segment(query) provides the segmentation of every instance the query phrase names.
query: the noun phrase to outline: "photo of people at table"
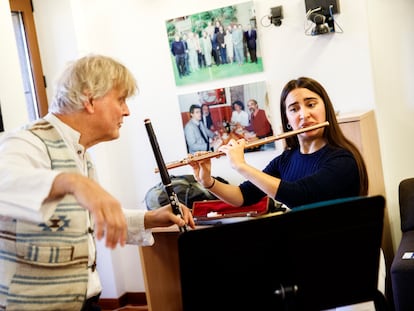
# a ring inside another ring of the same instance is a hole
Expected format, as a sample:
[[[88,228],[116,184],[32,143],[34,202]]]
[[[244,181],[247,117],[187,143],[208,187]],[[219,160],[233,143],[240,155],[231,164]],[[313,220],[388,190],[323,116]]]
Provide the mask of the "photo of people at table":
[[[179,102],[184,134],[187,148],[187,152],[193,154],[198,151],[217,151],[220,146],[227,143],[232,139],[244,139],[249,143],[254,143],[255,141],[274,135],[267,108],[268,106],[265,81],[255,83],[208,90],[199,91],[194,93],[179,95]],[[253,148],[247,148],[245,152],[260,151],[276,148],[274,142],[270,142]]]

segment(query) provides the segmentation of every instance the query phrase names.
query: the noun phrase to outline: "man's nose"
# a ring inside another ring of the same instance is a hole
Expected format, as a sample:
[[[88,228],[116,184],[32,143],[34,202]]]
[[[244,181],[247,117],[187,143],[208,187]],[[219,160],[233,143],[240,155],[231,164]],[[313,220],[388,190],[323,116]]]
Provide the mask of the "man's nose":
[[[123,110],[123,115],[125,116],[129,116],[130,114],[130,113],[128,105],[125,104]]]

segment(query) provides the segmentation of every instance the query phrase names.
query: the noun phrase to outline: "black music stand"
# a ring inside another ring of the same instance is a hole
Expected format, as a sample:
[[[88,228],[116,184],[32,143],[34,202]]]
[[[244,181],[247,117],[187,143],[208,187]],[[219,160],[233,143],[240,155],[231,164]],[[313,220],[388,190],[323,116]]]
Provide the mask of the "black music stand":
[[[287,213],[276,216],[270,216],[191,231],[180,234],[178,241],[182,293],[183,311],[224,310],[248,311],[303,310],[322,310],[369,301],[374,301],[378,310],[386,310],[386,300],[377,289],[380,252],[385,202],[383,196],[372,196],[329,201],[297,208]]]

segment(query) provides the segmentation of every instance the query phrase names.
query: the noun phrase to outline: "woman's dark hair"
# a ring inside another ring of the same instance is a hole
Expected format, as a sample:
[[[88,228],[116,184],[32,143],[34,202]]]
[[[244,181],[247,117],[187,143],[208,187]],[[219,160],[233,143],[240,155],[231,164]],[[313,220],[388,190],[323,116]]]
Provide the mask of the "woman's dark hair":
[[[360,195],[367,195],[368,191],[368,179],[366,166],[361,154],[355,145],[348,139],[344,135],[338,123],[333,105],[326,91],[320,83],[308,77],[301,77],[297,79],[289,81],[282,90],[280,100],[280,110],[283,129],[285,132],[292,131],[288,127],[288,122],[286,114],[286,98],[291,91],[298,88],[305,88],[319,95],[324,102],[326,114],[326,120],[330,124],[324,130],[323,136],[330,145],[348,150],[354,157],[357,163],[359,173],[360,185]],[[295,148],[299,147],[299,141],[296,135],[286,139],[286,148]]]
[[[232,105],[232,109],[235,110],[234,106],[237,105],[241,107],[241,110],[244,110],[244,106],[243,102],[239,101],[241,100],[237,100],[233,102]]]

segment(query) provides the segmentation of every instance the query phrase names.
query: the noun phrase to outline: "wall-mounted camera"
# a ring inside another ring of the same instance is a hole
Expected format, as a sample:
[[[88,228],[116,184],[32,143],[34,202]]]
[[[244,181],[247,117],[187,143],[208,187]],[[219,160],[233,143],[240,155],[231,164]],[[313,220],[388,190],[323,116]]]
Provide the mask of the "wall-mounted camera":
[[[271,14],[269,17],[270,20],[273,25],[277,26],[281,26],[282,22],[283,16],[282,6],[279,6],[271,8]]]

